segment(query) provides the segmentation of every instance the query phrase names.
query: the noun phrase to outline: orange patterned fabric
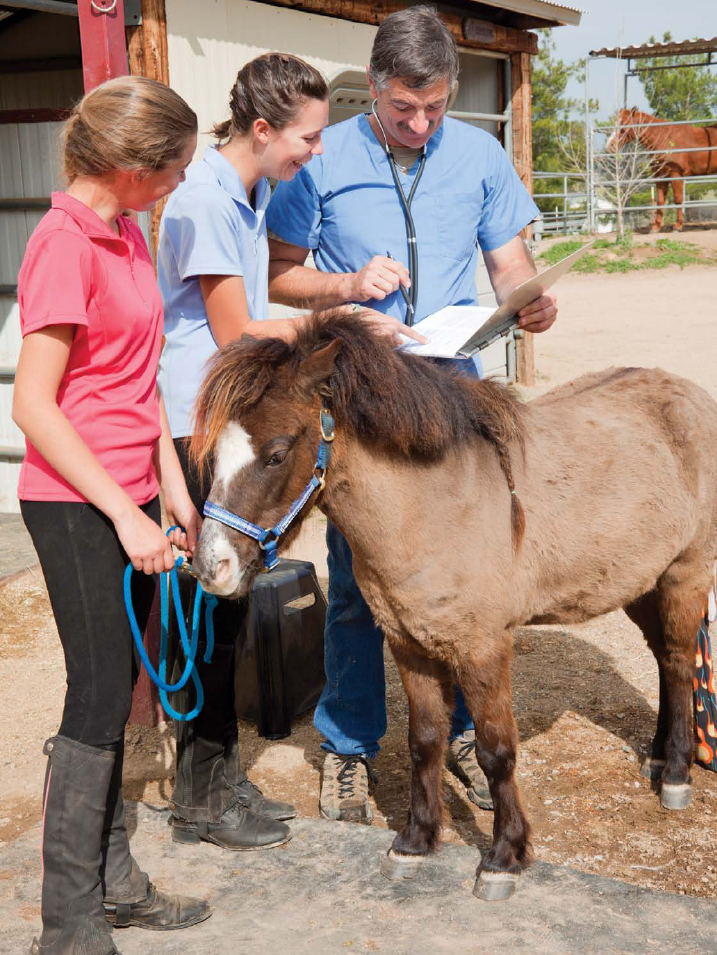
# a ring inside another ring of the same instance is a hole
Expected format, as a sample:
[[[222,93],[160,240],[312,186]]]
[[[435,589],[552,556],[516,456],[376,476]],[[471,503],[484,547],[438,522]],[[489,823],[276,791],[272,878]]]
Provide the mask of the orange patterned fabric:
[[[706,769],[717,772],[717,702],[714,685],[714,670],[709,633],[709,615],[705,615],[697,636],[696,659],[694,686],[695,729],[697,738],[696,761]]]

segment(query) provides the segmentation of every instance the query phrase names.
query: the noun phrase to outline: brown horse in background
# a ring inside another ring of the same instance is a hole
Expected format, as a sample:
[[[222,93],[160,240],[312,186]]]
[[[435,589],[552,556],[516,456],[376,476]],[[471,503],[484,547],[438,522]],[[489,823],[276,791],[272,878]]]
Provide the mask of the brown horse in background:
[[[616,132],[611,136],[606,148],[610,150],[636,139],[649,152],[656,153],[649,162],[654,176],[666,180],[655,183],[657,194],[657,209],[652,219],[651,231],[661,231],[664,213],[662,208],[666,203],[668,189],[672,187],[673,203],[678,206],[675,229],[680,232],[683,227],[684,180],[678,177],[703,176],[717,173],[717,125],[704,126],[678,125],[633,108],[620,110],[616,125]],[[660,155],[662,150],[677,150],[697,149],[693,152],[665,152]]]
[[[717,404],[697,385],[659,370],[619,369],[588,375],[524,406],[497,382],[461,378],[427,360],[395,350],[360,320],[329,314],[300,331],[295,342],[246,337],[222,349],[213,359],[198,401],[195,455],[216,455],[210,501],[266,529],[282,519],[313,473],[322,432],[320,409],[330,407],[336,423],[332,460],[315,503],[349,540],[356,579],[390,646],[409,700],[409,743],[413,769],[411,805],[407,823],[397,835],[381,870],[390,878],[410,878],[438,841],[443,815],[441,778],[455,683],[462,688],[476,728],[476,756],[488,780],[495,809],[494,842],[480,863],[474,894],[488,900],[508,898],[533,853],[515,779],[517,732],[511,701],[512,630],[527,623],[577,623],[621,607],[640,628],[659,665],[660,699],[656,734],[643,772],[661,781],[661,804],[676,810],[689,804],[693,754],[692,689],[695,640],[712,580],[717,545]],[[258,543],[217,521],[206,518],[192,565],[204,588],[225,597],[246,595],[262,562]],[[293,539],[307,506],[285,538]]]

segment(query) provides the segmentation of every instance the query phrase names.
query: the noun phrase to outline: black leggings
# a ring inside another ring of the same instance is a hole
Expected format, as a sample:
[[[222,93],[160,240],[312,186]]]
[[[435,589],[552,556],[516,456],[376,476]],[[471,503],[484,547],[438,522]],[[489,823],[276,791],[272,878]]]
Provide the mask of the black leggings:
[[[123,574],[129,559],[109,518],[92,505],[72,502],[21,501],[21,512],[39,557],[64,653],[67,673],[67,689],[59,734],[94,747],[114,748],[122,741],[131,706],[133,689],[139,670],[123,597]],[[139,628],[144,631],[153,600],[156,584],[155,577],[135,572],[132,576],[132,595]],[[159,499],[155,498],[141,509],[159,525],[160,521]]]

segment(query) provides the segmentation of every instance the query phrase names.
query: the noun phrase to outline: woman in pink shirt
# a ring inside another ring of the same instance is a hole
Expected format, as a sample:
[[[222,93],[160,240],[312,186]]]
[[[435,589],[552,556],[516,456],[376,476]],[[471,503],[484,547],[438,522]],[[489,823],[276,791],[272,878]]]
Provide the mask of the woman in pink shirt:
[[[123,597],[123,571],[129,560],[142,574],[133,575],[134,602],[140,627],[145,626],[155,589],[154,575],[173,566],[172,549],[160,526],[159,484],[171,522],[186,527],[186,535],[175,532],[173,541],[192,552],[200,520],[189,498],[155,382],[162,337],[162,305],[149,254],[140,229],[122,214],[125,209],[147,210],[179,184],[196,147],[197,116],[177,94],[155,81],[134,77],[112,80],[83,97],[67,123],[63,148],[68,190],[53,194],[51,206],[29,241],[17,284],[23,337],[16,379],[12,417],[27,436],[27,450],[18,485],[22,513],[40,558],[67,665],[67,690],[60,729],[43,747],[48,759],[43,806],[42,937],[32,945],[32,953],[117,955],[109,924],[171,930],[196,923],[211,915],[207,902],[160,893],[130,856],[121,789],[124,733],[137,671]]]

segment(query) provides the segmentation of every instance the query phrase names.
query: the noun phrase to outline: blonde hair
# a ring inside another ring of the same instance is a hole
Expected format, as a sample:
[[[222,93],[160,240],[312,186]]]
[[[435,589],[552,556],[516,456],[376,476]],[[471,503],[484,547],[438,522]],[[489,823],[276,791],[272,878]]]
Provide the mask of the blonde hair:
[[[109,80],[85,95],[75,106],[65,125],[62,144],[65,176],[69,184],[80,175],[96,176],[117,170],[161,170],[180,158],[186,148],[188,138],[197,132],[197,116],[178,94],[160,82],[140,76],[128,76]]]
[[[262,118],[275,130],[282,130],[296,120],[306,99],[326,100],[330,94],[326,81],[319,71],[299,57],[285,53],[268,53],[259,56],[246,64],[239,72],[230,93],[230,119],[214,126],[212,133],[220,141],[248,134],[255,120]]]

